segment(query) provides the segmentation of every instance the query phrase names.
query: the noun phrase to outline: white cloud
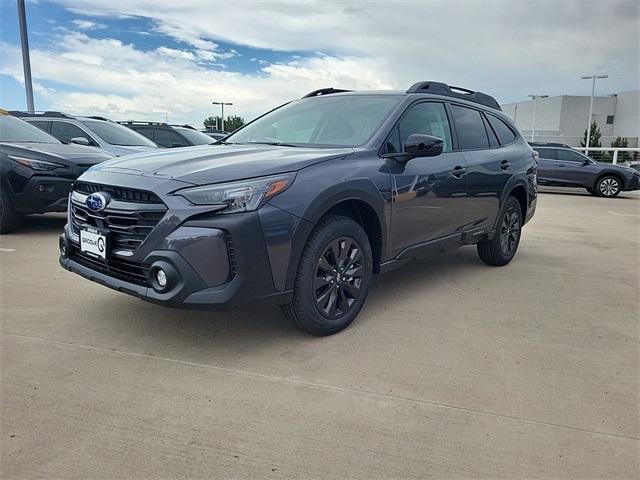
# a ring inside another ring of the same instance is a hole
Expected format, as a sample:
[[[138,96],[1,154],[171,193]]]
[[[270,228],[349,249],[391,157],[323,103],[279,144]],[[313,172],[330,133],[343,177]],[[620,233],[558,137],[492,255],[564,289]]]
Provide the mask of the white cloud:
[[[239,114],[248,119],[289,100],[301,96],[314,89],[329,85],[360,89],[391,88],[391,79],[379,73],[383,70],[380,62],[367,58],[329,56],[299,60],[294,64],[268,65],[254,75],[210,69],[199,64],[199,56],[186,51],[162,47],[145,52],[115,39],[96,39],[80,33],[67,32],[60,35],[55,50],[34,49],[31,53],[33,77],[40,82],[50,81],[65,85],[69,91],[40,92],[53,108],[79,114],[100,114],[116,119],[162,120],[166,110],[172,122],[200,124],[206,116],[219,113],[209,102],[220,99],[233,102],[234,106],[226,111],[230,114]],[[19,47],[1,43],[0,73],[22,80]]]
[[[78,29],[83,30],[93,30],[102,29],[106,28],[106,25],[92,21],[79,19],[74,19],[71,23],[75,25]]]

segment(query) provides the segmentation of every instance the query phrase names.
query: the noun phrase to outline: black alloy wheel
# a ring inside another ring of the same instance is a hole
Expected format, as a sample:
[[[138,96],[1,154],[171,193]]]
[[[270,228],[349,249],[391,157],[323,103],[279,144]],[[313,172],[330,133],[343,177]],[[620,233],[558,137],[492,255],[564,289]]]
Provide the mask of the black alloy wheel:
[[[332,319],[336,319],[348,313],[362,293],[362,285],[365,268],[362,262],[362,249],[354,239],[347,237],[340,237],[330,243],[317,261],[314,283],[314,294],[316,307],[323,316]]]

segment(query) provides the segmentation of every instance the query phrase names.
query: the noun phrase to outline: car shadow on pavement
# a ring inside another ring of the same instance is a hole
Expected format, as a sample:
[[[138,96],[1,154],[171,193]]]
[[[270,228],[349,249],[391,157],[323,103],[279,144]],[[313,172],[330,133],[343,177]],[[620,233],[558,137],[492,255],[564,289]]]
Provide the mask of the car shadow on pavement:
[[[127,348],[144,349],[149,354],[162,357],[184,357],[186,351],[192,362],[194,357],[187,352],[195,354],[198,361],[236,358],[243,355],[252,355],[263,349],[268,350],[278,345],[291,345],[292,340],[297,345],[311,344],[319,340],[288,324],[278,307],[265,308],[246,306],[226,311],[208,311],[175,309],[152,304],[127,296],[119,296],[116,302],[113,295],[92,297],[92,320],[100,330],[106,330],[107,337],[124,339]],[[355,328],[366,328],[369,322],[393,321],[375,313],[385,309],[409,295],[418,295],[444,279],[448,270],[453,270],[459,275],[471,269],[484,268],[473,249],[462,249],[457,252],[438,256],[432,259],[411,262],[393,271],[375,277],[365,307],[352,326],[337,336],[357,334]]]

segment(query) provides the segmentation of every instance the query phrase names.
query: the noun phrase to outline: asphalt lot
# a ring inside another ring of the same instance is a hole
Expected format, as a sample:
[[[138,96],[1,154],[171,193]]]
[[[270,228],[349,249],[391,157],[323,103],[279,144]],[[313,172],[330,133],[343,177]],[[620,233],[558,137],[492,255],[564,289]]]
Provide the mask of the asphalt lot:
[[[494,269],[479,262],[474,247],[413,264],[377,278],[362,316],[345,332],[326,338],[312,338],[287,326],[277,309],[214,313],[179,311],[152,305],[89,282],[58,267],[57,237],[65,220],[57,214],[31,218],[23,232],[0,237],[1,353],[1,478],[441,478],[639,478],[639,379],[640,195],[633,193],[611,200],[558,191],[541,194],[537,215],[525,229],[519,253],[509,266]]]

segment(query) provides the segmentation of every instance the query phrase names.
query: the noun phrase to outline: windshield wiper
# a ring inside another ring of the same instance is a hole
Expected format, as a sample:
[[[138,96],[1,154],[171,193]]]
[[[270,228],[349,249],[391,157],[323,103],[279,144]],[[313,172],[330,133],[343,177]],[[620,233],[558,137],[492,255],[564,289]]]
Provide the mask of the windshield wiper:
[[[246,143],[251,144],[261,144],[275,146],[297,147],[301,147],[300,145],[296,144],[289,143],[277,141],[271,142],[258,142],[252,141]]]

